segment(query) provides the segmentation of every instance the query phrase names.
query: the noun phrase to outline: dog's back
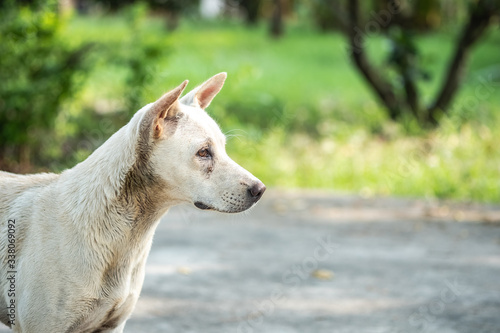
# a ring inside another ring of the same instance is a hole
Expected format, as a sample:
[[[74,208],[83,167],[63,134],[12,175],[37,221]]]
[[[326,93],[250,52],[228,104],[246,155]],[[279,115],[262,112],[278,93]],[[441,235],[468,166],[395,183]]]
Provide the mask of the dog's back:
[[[0,200],[0,215],[2,223],[6,221],[5,218],[9,218],[6,216],[8,207],[12,207],[12,205],[18,197],[26,191],[45,186],[56,180],[60,176],[57,174],[49,173],[45,173],[25,175],[20,175],[2,171],[0,171],[0,191],[1,195]]]
[[[33,204],[31,199],[35,197],[38,191],[56,180],[60,175],[48,173],[25,175],[19,175],[6,172],[0,171],[0,250],[2,261],[1,269],[2,273],[6,273],[9,269],[7,263],[9,262],[7,256],[8,252],[7,249],[8,241],[7,237],[8,233],[8,224],[11,220],[15,220],[20,214],[25,215],[29,215]],[[2,290],[2,294],[0,298],[0,307],[5,308],[9,305],[6,301],[7,282],[2,280],[0,283]],[[22,230],[17,230],[16,235],[16,254],[21,248],[22,242],[19,241],[24,237]],[[9,326],[6,312],[2,312],[0,316],[0,321]]]

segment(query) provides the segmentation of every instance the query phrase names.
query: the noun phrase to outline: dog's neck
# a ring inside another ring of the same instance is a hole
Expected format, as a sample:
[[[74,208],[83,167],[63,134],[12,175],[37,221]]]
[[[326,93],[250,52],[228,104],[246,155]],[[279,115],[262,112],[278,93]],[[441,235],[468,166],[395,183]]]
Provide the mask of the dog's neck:
[[[151,147],[143,125],[143,118],[150,104],[136,113],[129,123],[118,131],[85,160],[61,175],[61,180],[64,188],[62,194],[68,204],[64,211],[71,216],[71,220],[79,228],[103,229],[107,232],[130,232],[131,227],[137,229],[141,223],[143,229],[157,221],[168,209],[173,203],[161,193],[165,192],[161,187],[166,185],[156,178],[148,164]],[[122,235],[108,235],[116,239]],[[105,225],[113,222],[113,226]]]

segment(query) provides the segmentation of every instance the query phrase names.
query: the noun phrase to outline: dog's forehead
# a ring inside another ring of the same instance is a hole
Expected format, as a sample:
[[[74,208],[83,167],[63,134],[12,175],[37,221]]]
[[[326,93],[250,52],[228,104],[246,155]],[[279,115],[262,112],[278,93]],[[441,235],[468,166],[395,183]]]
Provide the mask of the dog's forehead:
[[[183,106],[182,111],[185,114],[183,126],[192,133],[190,134],[206,138],[210,138],[212,142],[218,143],[225,144],[225,137],[220,129],[220,128],[213,118],[212,118],[203,110],[198,108],[187,106]]]

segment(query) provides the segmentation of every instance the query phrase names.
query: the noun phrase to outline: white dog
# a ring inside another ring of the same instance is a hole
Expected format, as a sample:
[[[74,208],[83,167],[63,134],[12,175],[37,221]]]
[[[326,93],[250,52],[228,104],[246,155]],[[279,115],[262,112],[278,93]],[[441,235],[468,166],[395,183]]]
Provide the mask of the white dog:
[[[190,203],[199,208],[231,213],[244,211],[254,205],[266,190],[264,184],[229,158],[225,151],[225,138],[217,125],[204,110],[221,89],[226,77],[226,73],[219,73],[179,100],[187,81],[137,112],[128,124],[117,132],[84,161],[61,174],[17,175],[0,171],[0,253],[3,259],[1,281],[0,320],[17,332],[56,333],[61,332],[122,332],[139,296],[143,282],[145,264],[155,230],[161,218],[171,206],[181,203]]]

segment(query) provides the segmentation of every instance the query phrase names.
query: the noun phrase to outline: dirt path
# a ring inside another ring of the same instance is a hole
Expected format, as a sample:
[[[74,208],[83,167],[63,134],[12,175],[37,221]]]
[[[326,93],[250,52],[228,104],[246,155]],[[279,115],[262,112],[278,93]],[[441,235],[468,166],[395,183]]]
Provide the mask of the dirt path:
[[[456,206],[420,201],[388,199],[365,199],[314,192],[290,192],[268,191],[260,205],[247,215],[229,216],[183,208],[172,210],[160,224],[148,262],[144,289],[135,311],[124,332],[218,332],[280,332],[390,333],[435,332],[500,333],[500,207],[474,206]]]

